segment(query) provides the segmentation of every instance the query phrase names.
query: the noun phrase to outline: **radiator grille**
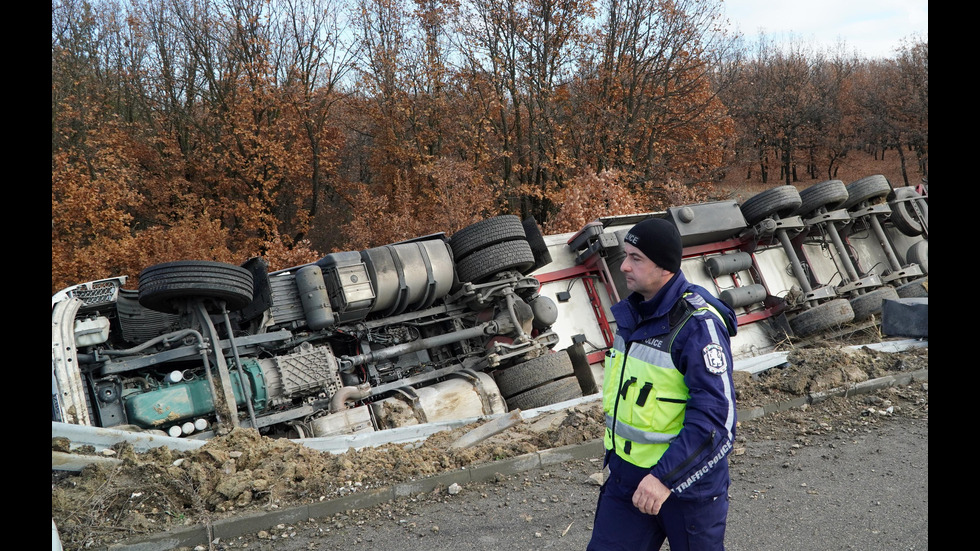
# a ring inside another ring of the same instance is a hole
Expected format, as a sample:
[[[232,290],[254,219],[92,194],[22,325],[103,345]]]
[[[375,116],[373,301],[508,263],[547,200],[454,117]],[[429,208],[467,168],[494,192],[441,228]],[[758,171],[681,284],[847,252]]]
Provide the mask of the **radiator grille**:
[[[74,288],[69,295],[81,300],[83,304],[82,309],[92,308],[109,304],[115,300],[120,284],[118,280],[106,280],[80,285]]]

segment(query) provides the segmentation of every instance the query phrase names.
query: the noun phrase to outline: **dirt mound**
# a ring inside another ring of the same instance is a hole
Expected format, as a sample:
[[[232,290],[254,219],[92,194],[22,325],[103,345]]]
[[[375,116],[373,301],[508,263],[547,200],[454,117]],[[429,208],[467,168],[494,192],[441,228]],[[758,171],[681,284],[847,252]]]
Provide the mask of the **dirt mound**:
[[[139,535],[165,531],[175,526],[204,523],[257,510],[283,508],[340,496],[550,448],[593,440],[602,436],[604,418],[598,402],[541,415],[521,423],[472,447],[456,449],[451,445],[480,424],[437,433],[423,441],[352,450],[342,454],[316,451],[288,440],[265,438],[253,429],[236,429],[189,453],[160,448],[137,454],[126,444],[112,449],[122,463],[116,466],[89,465],[79,473],[52,472],[52,514],[66,549],[81,549],[126,540]],[[770,369],[755,375],[736,372],[736,387],[739,409],[768,404],[899,372],[927,368],[928,348],[919,348],[893,354],[866,349],[800,349],[790,354],[788,367]],[[52,442],[55,449],[66,449],[66,442]]]
[[[798,349],[788,353],[786,366],[769,369],[754,375],[744,372],[735,372],[736,397],[739,409],[762,406],[817,393],[824,393],[836,388],[847,387],[880,377],[928,368],[928,347],[914,348],[898,353],[882,352],[867,347],[857,348],[812,348]]]

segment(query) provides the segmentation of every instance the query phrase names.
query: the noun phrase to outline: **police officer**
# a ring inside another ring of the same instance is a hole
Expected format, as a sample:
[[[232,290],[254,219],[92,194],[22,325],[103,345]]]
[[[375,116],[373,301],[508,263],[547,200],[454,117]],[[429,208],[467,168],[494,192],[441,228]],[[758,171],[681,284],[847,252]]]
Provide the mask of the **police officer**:
[[[604,441],[609,475],[599,494],[589,551],[625,550],[643,551],[660,549],[666,538],[672,551],[723,550],[728,507],[729,472],[727,455],[735,438],[736,409],[729,338],[737,333],[734,311],[699,285],[689,283],[680,269],[682,248],[678,229],[664,218],[649,218],[634,225],[624,238],[625,257],[621,266],[630,295],[611,308],[617,324],[616,338],[605,359],[603,397],[606,426]]]

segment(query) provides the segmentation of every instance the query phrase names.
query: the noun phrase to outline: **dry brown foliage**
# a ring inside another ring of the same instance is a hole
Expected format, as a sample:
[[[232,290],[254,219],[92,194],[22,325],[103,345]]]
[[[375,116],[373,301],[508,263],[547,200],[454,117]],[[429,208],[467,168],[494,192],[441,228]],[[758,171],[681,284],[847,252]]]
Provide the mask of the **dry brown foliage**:
[[[709,41],[713,9],[711,2],[653,3],[649,13],[631,14],[614,28],[591,28],[593,5],[554,4],[555,14],[543,14],[519,6],[513,13],[496,12],[492,4],[439,3],[413,11],[393,2],[366,3],[351,38],[361,40],[333,59],[324,48],[335,43],[328,35],[303,36],[333,22],[327,12],[307,13],[310,3],[245,3],[228,10],[212,0],[203,0],[201,19],[179,2],[145,7],[105,1],[58,0],[52,9],[52,292],[67,285],[115,275],[135,276],[146,266],[180,257],[238,263],[261,254],[280,267],[341,249],[356,250],[440,232],[452,233],[481,219],[503,213],[535,217],[549,232],[570,231],[598,216],[663,208],[728,196],[744,199],[750,191],[781,184],[779,148],[791,153],[792,184],[803,187],[829,175],[847,182],[875,173],[885,174],[894,185],[916,184],[927,170],[927,42],[911,44],[897,59],[875,64],[819,57],[788,65],[778,56],[756,60],[751,76],[767,79],[764,87],[748,79],[723,91],[716,88],[726,67],[711,67],[712,49],[727,43]],[[774,142],[789,133],[789,125],[761,117],[775,113],[752,103],[774,89],[790,94],[777,80],[798,69],[810,80],[786,105],[799,101],[807,116],[782,116],[805,127],[778,148]],[[483,10],[496,31],[520,44],[548,44],[555,58],[547,64],[531,62],[533,52],[509,51],[500,59],[487,54],[500,45],[471,26],[464,8]],[[649,42],[606,53],[596,40],[619,38],[657,18],[676,24],[676,33],[654,30]],[[453,38],[466,38],[468,65],[451,66],[447,49]],[[899,167],[851,170],[851,160],[885,155]],[[357,67],[360,78],[344,91],[339,76]],[[546,15],[561,24],[548,35],[538,23]],[[294,34],[275,24],[295,22]],[[657,51],[676,53],[662,60]],[[772,170],[760,182],[762,167]]]
[[[604,216],[643,212],[645,208],[644,201],[639,200],[629,189],[621,174],[613,171],[605,171],[598,175],[593,172],[583,174],[572,180],[560,194],[557,202],[560,206],[556,215],[542,226],[546,233],[562,233],[576,231],[585,224]]]

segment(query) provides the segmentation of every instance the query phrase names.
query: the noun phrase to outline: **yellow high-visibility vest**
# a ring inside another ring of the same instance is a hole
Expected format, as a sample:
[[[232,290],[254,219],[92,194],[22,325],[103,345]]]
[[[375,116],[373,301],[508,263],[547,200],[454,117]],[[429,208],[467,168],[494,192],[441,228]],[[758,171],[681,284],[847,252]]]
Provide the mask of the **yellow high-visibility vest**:
[[[628,351],[622,337],[617,333],[612,347],[606,354],[604,362],[603,404],[606,424],[604,442],[606,450],[612,450],[623,459],[640,467],[649,468],[656,464],[683,427],[687,401],[691,397],[683,375],[674,364],[670,352],[673,340],[684,325],[694,315],[701,315],[709,311],[723,319],[716,309],[709,305],[696,309],[691,309],[667,335],[632,342]]]

